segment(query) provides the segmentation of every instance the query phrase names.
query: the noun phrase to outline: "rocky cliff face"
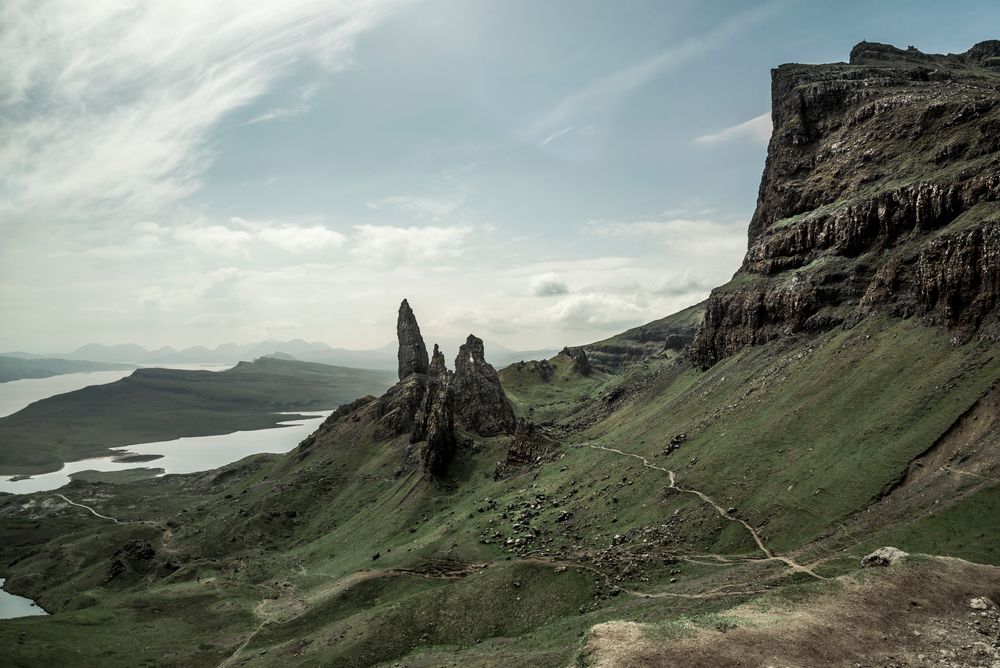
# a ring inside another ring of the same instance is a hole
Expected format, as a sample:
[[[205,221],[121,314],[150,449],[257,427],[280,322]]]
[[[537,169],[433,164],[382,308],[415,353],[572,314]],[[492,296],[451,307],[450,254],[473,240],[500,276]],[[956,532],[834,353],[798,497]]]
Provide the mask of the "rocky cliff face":
[[[429,364],[427,350],[414,314],[406,299],[403,299],[399,309],[397,323],[397,336],[399,344],[398,353],[398,373],[400,381],[413,374],[426,374]]]
[[[460,347],[455,363],[455,371],[452,385],[455,399],[455,414],[463,426],[483,436],[491,436],[514,433],[515,419],[513,409],[502,388],[496,370],[485,360],[483,341],[470,333],[465,344]]]
[[[421,456],[425,470],[433,474],[439,474],[445,471],[455,455],[456,441],[454,430],[454,400],[451,388],[450,377],[443,355],[435,344],[428,371],[426,388],[420,408],[416,414],[414,426],[410,436],[411,443],[424,442],[421,452]]]
[[[800,331],[822,331],[877,312],[921,319],[953,330],[956,343],[975,337],[1000,339],[998,315],[1000,277],[1000,41],[980,43],[965,53],[943,56],[870,43],[857,44],[847,65],[783,65],[772,72],[772,118],[774,126],[743,267],[729,284],[715,290],[706,305],[703,325],[693,342],[693,356],[703,367],[748,346]]]

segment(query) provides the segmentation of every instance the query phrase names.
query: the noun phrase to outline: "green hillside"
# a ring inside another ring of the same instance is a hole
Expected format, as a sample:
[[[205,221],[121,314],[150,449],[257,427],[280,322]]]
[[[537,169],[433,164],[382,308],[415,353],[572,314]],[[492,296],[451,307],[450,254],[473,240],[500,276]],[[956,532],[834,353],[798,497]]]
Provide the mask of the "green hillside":
[[[633,367],[621,376],[550,381],[566,392],[553,395],[546,382],[507,370],[502,374],[519,411],[549,411],[554,432],[564,432],[556,459],[513,478],[494,480],[493,465],[506,452],[507,438],[475,439],[463,446],[446,479],[423,477],[403,438],[382,441],[375,436],[373,402],[341,410],[298,449],[284,456],[256,456],[217,471],[112,486],[75,482],[59,492],[121,522],[102,520],[45,492],[1,504],[0,554],[11,589],[33,595],[55,616],[0,623],[0,637],[13,649],[11,665],[32,665],[69,647],[98,646],[79,665],[136,665],[139,657],[157,665],[393,665],[564,665],[586,660],[605,625],[629,622],[667,634],[731,623],[723,612],[744,601],[785,601],[774,592],[835,595],[834,575],[856,578],[859,556],[886,541],[904,550],[1000,564],[1000,554],[987,538],[1000,532],[995,480],[984,473],[996,465],[997,451],[966,441],[965,477],[937,468],[915,483],[894,488],[910,465],[954,426],[1000,376],[1000,359],[993,344],[950,345],[940,333],[912,322],[878,318],[851,330],[760,345],[702,372],[674,359]],[[946,566],[933,561],[911,567],[933,572]]]

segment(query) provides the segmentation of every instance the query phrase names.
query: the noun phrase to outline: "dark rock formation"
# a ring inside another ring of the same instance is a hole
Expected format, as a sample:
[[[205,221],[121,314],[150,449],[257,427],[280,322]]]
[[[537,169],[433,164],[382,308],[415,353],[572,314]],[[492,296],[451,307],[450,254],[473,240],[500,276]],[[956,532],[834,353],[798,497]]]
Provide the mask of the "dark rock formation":
[[[425,471],[435,475],[444,473],[454,457],[456,446],[454,430],[454,402],[449,375],[443,355],[435,344],[429,368],[426,390],[411,433],[410,443],[425,442],[420,452]]]
[[[536,373],[543,382],[548,382],[554,377],[555,369],[548,360],[532,360],[516,362],[513,366],[519,371],[529,370],[531,372]]]
[[[376,425],[375,436],[381,439],[392,438],[412,431],[415,423],[415,416],[421,405],[426,389],[427,379],[425,374],[415,374],[407,377],[388,390],[378,401],[375,412]]]
[[[399,308],[397,323],[398,353],[398,371],[399,379],[402,380],[413,374],[423,374],[427,372],[429,362],[426,348],[413,312],[405,298]]]
[[[544,460],[553,450],[557,445],[556,441],[548,437],[531,421],[518,418],[514,434],[505,460],[497,463],[493,477],[498,480],[515,474],[527,468]]]
[[[645,324],[599,342],[583,346],[593,367],[605,371],[617,373],[634,364],[658,356],[680,352],[691,344],[701,324],[705,310],[705,303],[702,302],[670,316]]]
[[[853,48],[850,64],[780,66],[772,75],[772,118],[774,127],[742,268],[730,283],[715,290],[706,305],[704,322],[692,346],[693,358],[704,367],[745,347],[797,332],[819,332],[879,312],[901,317],[920,317],[924,322],[953,329],[956,343],[977,337],[995,340],[1000,338],[1000,94],[993,65],[1000,54],[1000,41],[980,43],[964,54],[934,55],[864,42]]]
[[[144,573],[151,568],[150,563],[156,555],[156,551],[147,540],[136,538],[125,543],[113,554],[104,579],[105,583],[130,573]]]
[[[455,371],[452,384],[455,402],[455,414],[463,426],[483,436],[492,436],[512,433],[515,426],[515,419],[513,409],[502,388],[496,370],[485,360],[483,341],[470,333],[465,344],[460,347],[455,363]]]
[[[563,348],[560,354],[566,355],[572,359],[571,371],[586,376],[593,374],[593,369],[589,361],[585,350],[581,347],[570,348],[569,346]]]

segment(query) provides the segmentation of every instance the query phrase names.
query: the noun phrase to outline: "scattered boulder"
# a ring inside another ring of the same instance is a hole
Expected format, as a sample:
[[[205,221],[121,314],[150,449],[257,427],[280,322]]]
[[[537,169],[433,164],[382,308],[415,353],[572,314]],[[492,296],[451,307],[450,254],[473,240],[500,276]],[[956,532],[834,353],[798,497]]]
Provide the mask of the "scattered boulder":
[[[664,455],[669,455],[676,451],[688,440],[688,433],[679,433],[672,437],[663,452]]]
[[[406,299],[404,299],[399,308],[397,323],[398,353],[398,379],[403,380],[413,374],[427,374],[429,363],[427,350],[414,314]]]
[[[455,405],[455,415],[462,425],[482,436],[494,436],[502,434],[511,434],[514,430],[516,422],[513,409],[502,387],[496,369],[485,360],[483,341],[470,333],[465,344],[460,347],[455,363],[455,370],[452,383]]]
[[[991,608],[998,607],[989,598],[983,597],[978,597],[970,599],[969,606],[972,610],[981,611],[985,611]]]
[[[894,564],[909,555],[907,553],[894,547],[887,546],[878,549],[862,558],[861,563],[861,567],[865,568],[878,567],[886,567]]]

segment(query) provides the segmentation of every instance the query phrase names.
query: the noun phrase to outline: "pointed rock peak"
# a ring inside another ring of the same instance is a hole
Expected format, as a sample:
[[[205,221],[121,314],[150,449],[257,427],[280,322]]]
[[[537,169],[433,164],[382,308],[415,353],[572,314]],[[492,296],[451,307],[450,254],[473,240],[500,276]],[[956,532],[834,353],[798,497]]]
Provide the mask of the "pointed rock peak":
[[[465,427],[483,436],[490,436],[513,433],[515,423],[513,409],[500,383],[497,372],[485,359],[483,341],[470,333],[465,344],[460,347],[455,363],[455,371],[452,384],[455,398],[455,408],[456,416]]]
[[[428,372],[431,375],[445,375],[448,371],[443,353],[440,350],[438,344],[434,344],[433,352],[431,356]]]
[[[460,347],[460,355],[464,354],[463,356],[469,357],[469,361],[485,361],[485,353],[484,342],[479,338],[472,334],[467,337],[466,343]]]
[[[399,308],[397,323],[397,336],[399,345],[398,354],[398,376],[400,380],[416,373],[427,373],[429,363],[427,351],[414,314],[407,300],[404,299]]]

